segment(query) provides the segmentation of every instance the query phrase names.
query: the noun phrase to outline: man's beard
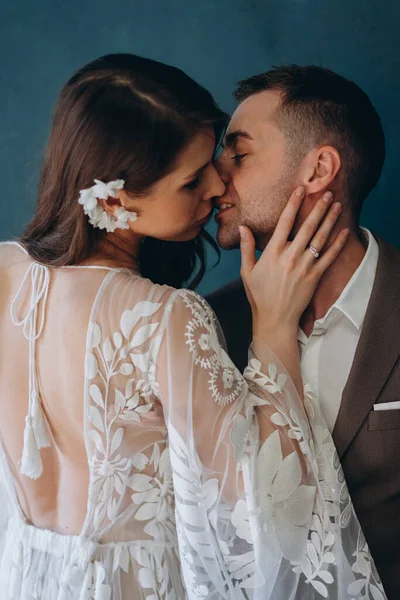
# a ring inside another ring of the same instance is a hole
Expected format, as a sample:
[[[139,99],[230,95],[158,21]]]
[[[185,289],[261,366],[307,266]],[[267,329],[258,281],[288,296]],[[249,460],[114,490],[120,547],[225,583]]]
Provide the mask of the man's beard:
[[[252,189],[252,199],[242,204],[241,199],[237,196],[238,200],[229,219],[219,225],[217,235],[217,242],[223,249],[230,250],[240,247],[240,242],[239,225],[245,225],[253,232],[257,250],[263,250],[272,237],[280,217],[286,205],[293,190],[293,177],[285,173],[277,182],[266,191],[265,188],[254,191]]]

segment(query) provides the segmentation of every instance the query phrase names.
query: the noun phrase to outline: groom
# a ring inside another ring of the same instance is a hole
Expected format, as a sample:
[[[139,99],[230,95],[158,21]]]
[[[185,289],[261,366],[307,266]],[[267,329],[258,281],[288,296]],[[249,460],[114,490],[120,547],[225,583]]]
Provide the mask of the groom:
[[[299,215],[297,228],[304,220],[323,191],[330,190],[343,207],[336,231],[349,226],[351,233],[345,249],[324,276],[302,318],[298,332],[298,342],[304,380],[310,383],[319,400],[339,454],[356,511],[388,596],[392,600],[400,599],[400,252],[367,230],[359,228],[359,217],[364,200],[378,182],[385,157],[385,141],[380,119],[366,94],[353,83],[330,71],[315,66],[303,67],[294,65],[275,69],[240,82],[235,93],[239,105],[230,123],[224,142],[224,151],[218,161],[218,169],[227,186],[225,195],[217,200],[218,243],[227,250],[239,246],[238,224],[246,224],[253,232],[258,248],[263,249],[269,240],[290,194],[297,185],[305,185],[306,197]],[[241,282],[233,282],[210,295],[208,299],[216,312],[224,331],[230,354],[241,369],[247,364],[247,348],[251,339],[251,313]]]

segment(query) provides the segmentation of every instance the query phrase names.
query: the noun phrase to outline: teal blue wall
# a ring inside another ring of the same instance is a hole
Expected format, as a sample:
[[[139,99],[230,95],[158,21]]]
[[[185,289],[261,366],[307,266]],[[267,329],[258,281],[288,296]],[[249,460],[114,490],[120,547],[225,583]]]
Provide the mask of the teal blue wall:
[[[381,182],[367,202],[361,222],[399,247],[400,200],[395,183],[399,172],[398,153],[400,138],[399,98],[400,94],[400,4],[394,1],[362,0],[165,0],[37,0],[3,0],[0,10],[0,42],[1,50],[0,81],[0,156],[1,190],[0,239],[6,239],[19,234],[32,213],[42,153],[48,131],[50,115],[59,89],[74,70],[86,62],[102,54],[119,51],[141,54],[179,66],[208,88],[227,111],[234,110],[230,92],[238,79],[284,62],[311,63],[326,66],[356,81],[370,95],[382,118],[387,137],[388,156]],[[220,265],[209,273],[200,289],[203,294],[236,277],[239,269],[238,251],[223,253]]]

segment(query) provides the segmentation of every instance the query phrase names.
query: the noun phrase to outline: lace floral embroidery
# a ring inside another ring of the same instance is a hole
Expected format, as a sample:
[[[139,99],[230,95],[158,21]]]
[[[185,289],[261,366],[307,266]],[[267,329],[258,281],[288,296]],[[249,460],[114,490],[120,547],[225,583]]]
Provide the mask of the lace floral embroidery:
[[[186,328],[186,342],[193,357],[194,364],[207,371],[209,378],[209,388],[214,399],[220,406],[226,406],[238,398],[243,390],[243,379],[241,374],[234,366],[228,355],[222,347],[217,337],[215,317],[208,304],[199,296],[193,292],[182,291],[181,296],[186,307],[190,309],[192,317],[188,322]]]
[[[153,318],[162,304],[143,300],[137,303],[132,310],[125,310],[121,317],[118,330],[106,337],[98,323],[91,323],[88,337],[90,349],[86,358],[86,372],[89,383],[90,404],[88,408],[90,424],[88,436],[95,448],[90,466],[91,471],[90,498],[94,513],[93,520],[95,529],[103,528],[107,522],[111,525],[121,511],[121,502],[128,503],[134,519],[142,524],[144,536],[176,547],[176,534],[172,477],[165,423],[156,425],[161,433],[156,441],[129,456],[124,449],[124,441],[128,426],[142,427],[142,421],[154,410],[159,394],[155,365],[151,363],[151,356],[160,339],[158,333],[160,321]],[[158,547],[150,551],[145,549],[131,549],[132,558],[137,562],[138,578],[142,586],[158,594],[161,599],[173,598],[172,586],[166,560],[169,549]],[[122,548],[116,555],[113,568],[129,569],[129,553]],[[147,379],[137,376],[139,372],[145,374]]]

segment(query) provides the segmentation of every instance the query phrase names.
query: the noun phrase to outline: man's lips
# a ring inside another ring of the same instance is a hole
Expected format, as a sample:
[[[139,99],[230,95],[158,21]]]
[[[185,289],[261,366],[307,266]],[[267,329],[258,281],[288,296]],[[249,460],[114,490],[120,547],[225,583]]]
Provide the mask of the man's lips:
[[[217,222],[221,219],[223,215],[232,209],[235,205],[232,203],[219,203],[216,207],[218,211],[215,216],[215,219]]]

